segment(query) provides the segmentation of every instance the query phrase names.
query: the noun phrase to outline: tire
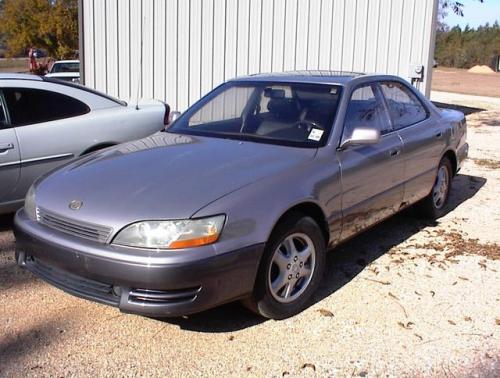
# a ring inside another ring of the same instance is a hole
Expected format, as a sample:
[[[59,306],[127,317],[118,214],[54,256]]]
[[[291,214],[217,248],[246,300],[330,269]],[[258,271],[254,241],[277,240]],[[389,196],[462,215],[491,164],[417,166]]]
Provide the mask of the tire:
[[[438,219],[446,214],[446,206],[448,202],[451,189],[453,176],[452,165],[450,161],[447,157],[443,157],[439,164],[434,185],[429,195],[422,200],[418,205],[419,214],[428,219]],[[444,186],[442,186],[442,180],[446,180]]]
[[[326,245],[324,236],[318,224],[310,217],[300,213],[293,213],[277,225],[266,245],[257,275],[254,290],[252,296],[243,302],[246,307],[264,317],[278,320],[287,318],[299,313],[307,307],[322,278],[325,264],[326,252]]]

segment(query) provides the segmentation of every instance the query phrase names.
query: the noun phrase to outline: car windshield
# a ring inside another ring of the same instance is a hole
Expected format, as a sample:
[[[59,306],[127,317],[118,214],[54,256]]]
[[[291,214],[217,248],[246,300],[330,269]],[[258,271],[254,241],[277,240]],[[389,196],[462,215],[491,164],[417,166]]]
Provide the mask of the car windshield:
[[[64,63],[55,63],[52,68],[51,73],[65,73],[69,72],[74,73],[78,73],[79,71],[79,63],[73,62],[66,62]]]
[[[286,83],[254,82],[229,82],[216,89],[190,108],[169,128],[168,132],[196,135],[289,145],[293,146],[314,148],[325,144],[333,124],[340,95],[340,87],[320,84]]]

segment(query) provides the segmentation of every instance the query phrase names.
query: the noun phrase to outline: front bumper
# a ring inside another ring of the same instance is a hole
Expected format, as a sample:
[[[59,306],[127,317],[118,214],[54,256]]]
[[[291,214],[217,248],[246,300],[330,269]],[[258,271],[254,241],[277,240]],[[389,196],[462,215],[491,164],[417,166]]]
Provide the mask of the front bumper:
[[[128,248],[122,259],[115,258],[120,255],[120,247],[102,244],[73,237],[51,229],[29,219],[21,209],[16,215],[14,231],[16,236],[16,259],[18,264],[54,286],[79,297],[118,307],[121,311],[149,316],[180,316],[202,311],[220,304],[248,296],[252,291],[264,244],[259,244],[226,253],[207,255],[206,251],[199,260],[193,258],[196,250],[178,252],[188,256],[183,263],[177,254],[174,262],[170,263],[156,252],[137,250],[137,255],[132,255]]]

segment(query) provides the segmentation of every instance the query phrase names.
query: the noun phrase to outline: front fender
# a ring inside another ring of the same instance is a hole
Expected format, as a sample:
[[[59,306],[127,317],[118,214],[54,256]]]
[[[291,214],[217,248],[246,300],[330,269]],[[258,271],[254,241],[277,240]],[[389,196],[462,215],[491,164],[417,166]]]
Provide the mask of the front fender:
[[[278,175],[260,180],[244,187],[219,199],[196,212],[192,217],[203,217],[223,213],[227,215],[225,227],[220,239],[216,244],[219,253],[259,243],[265,243],[269,238],[273,229],[283,214],[295,206],[305,203],[313,203],[320,207],[326,217],[332,242],[340,235],[341,217],[341,197],[340,170],[333,159],[329,159],[329,165],[322,158],[316,158],[311,161],[303,164]]]

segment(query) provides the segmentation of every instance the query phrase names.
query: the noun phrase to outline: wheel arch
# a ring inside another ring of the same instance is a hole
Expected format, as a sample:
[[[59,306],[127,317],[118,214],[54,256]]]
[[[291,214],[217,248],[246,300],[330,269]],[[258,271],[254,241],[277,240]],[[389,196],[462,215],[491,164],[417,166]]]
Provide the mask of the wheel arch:
[[[105,143],[100,143],[92,146],[88,148],[83,152],[82,152],[80,156],[83,156],[92,152],[93,152],[106,148],[111,147],[117,144],[118,143],[110,142],[103,142]]]
[[[326,246],[328,246],[330,241],[330,231],[325,213],[321,207],[316,203],[312,201],[304,201],[294,205],[283,213],[281,215],[274,224],[271,233],[276,229],[277,225],[292,213],[300,213],[310,217],[314,219],[320,228],[322,232],[325,239]]]
[[[457,157],[455,151],[451,150],[448,150],[444,153],[442,158],[444,158],[445,157],[449,159],[452,165],[453,175],[454,177],[457,173],[458,165]]]

